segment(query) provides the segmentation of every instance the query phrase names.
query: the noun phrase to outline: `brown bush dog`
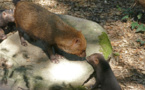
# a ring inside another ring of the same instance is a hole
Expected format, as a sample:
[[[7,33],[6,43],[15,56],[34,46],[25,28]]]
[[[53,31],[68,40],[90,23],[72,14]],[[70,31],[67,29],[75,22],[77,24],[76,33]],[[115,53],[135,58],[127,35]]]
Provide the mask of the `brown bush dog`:
[[[117,81],[113,72],[108,62],[104,59],[103,55],[98,53],[95,53],[91,55],[86,58],[88,63],[93,67],[94,71],[90,76],[84,83],[85,83],[90,79],[93,77],[95,77],[96,81],[95,85],[93,85],[92,90],[95,90],[100,87],[98,86],[101,85],[101,90],[121,90],[121,88]]]
[[[6,36],[4,31],[3,28],[5,28],[7,26],[9,22],[14,22],[14,15],[13,17],[14,11],[10,9],[11,10],[0,10],[0,40],[3,40],[7,38],[7,36]]]
[[[20,37],[21,43],[22,45],[26,46],[27,44],[24,39],[23,36],[24,32],[25,32],[31,37],[33,37],[42,40],[47,43],[47,49],[48,53],[50,56],[51,61],[56,62],[58,61],[57,55],[55,54],[53,54],[53,50],[52,47],[55,46],[70,54],[72,54],[76,55],[80,57],[85,57],[86,55],[86,40],[82,33],[79,31],[78,31],[65,23],[55,14],[50,12],[44,8],[38,5],[31,2],[22,1],[18,0],[13,0],[13,1],[15,5],[15,10],[14,14],[16,26],[18,29]]]

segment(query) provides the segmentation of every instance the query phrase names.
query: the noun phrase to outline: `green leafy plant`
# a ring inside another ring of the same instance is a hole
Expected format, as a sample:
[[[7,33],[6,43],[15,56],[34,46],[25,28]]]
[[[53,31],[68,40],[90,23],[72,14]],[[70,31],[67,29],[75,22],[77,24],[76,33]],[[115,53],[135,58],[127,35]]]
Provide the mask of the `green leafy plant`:
[[[132,22],[131,27],[133,29],[134,29],[139,26],[138,22]]]
[[[137,21],[133,22],[132,21],[131,28],[132,29],[136,29],[136,32],[144,32],[145,30],[145,26],[143,24],[139,24],[139,20],[141,20],[143,14],[141,13],[140,12],[137,16]],[[126,15],[122,17],[122,20],[127,20],[132,17],[130,16],[133,14],[133,10],[130,8],[126,9],[122,9],[124,10],[123,13],[124,14]]]
[[[120,53],[118,52],[113,52],[113,55],[116,56],[120,56]]]
[[[122,17],[122,20],[125,20],[129,18],[129,15],[124,15],[126,16]]]
[[[117,9],[120,11],[123,9],[118,5],[116,5]]]
[[[139,13],[138,13],[136,17],[137,21],[133,21],[131,24],[131,29],[136,29],[136,33],[141,32],[145,32],[145,25],[140,22],[143,16],[143,13],[141,12]],[[133,19],[129,19],[133,16],[132,15],[134,16],[135,15],[133,9],[129,8],[127,9],[122,9],[124,10],[123,13],[124,15],[121,20],[135,20]],[[144,45],[145,43],[145,41],[143,41],[139,39],[136,41],[140,43],[140,45]]]
[[[142,23],[141,26],[140,24],[136,30],[136,32],[140,32],[145,31],[145,27]]]
[[[142,24],[138,24],[138,22],[132,22],[131,27],[131,29],[135,29],[136,27],[136,32],[144,32],[145,30],[145,26]]]
[[[143,24],[139,24],[139,21],[142,17],[142,13],[139,13],[137,16],[138,21],[136,22],[132,22],[131,26],[133,30],[136,26],[137,27],[136,32],[141,32],[145,31],[145,26]]]
[[[143,14],[141,13],[140,12],[137,16],[138,19],[140,20],[141,19]]]
[[[145,41],[143,41],[139,39],[135,41],[139,42],[142,46],[143,45],[145,44]]]
[[[126,16],[123,16],[121,20],[125,20],[130,19],[128,18],[132,16],[130,15],[132,15],[134,11],[130,8],[126,9],[122,9],[123,12],[121,13],[125,15]]]
[[[126,8],[128,9],[124,8],[121,10],[123,11],[122,14],[124,15],[121,20],[125,20],[131,18],[133,15],[134,17],[134,12],[137,12],[132,8]],[[143,13],[141,12],[137,15],[137,19],[140,20],[142,17]],[[139,11],[138,10],[138,12],[139,12]]]

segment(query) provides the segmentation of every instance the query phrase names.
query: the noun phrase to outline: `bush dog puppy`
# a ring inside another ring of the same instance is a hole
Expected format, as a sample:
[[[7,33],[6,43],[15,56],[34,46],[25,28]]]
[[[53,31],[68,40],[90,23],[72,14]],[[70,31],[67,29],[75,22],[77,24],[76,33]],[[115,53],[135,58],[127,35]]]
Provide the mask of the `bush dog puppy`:
[[[86,58],[88,63],[93,67],[94,71],[92,75],[90,75],[90,77],[84,82],[85,84],[88,80],[89,79],[93,77],[94,76],[96,80],[96,82],[92,89],[93,90],[94,90],[99,87],[100,84],[101,86],[101,90],[121,90],[121,88],[118,83],[112,70],[108,62],[104,59],[103,55],[98,53],[95,53],[91,55]]]
[[[14,22],[14,18],[13,14],[14,14],[13,10],[9,9],[11,10],[0,10],[0,40],[3,40],[7,38],[7,36],[6,36],[4,31],[3,28],[4,28],[9,24],[7,23]]]

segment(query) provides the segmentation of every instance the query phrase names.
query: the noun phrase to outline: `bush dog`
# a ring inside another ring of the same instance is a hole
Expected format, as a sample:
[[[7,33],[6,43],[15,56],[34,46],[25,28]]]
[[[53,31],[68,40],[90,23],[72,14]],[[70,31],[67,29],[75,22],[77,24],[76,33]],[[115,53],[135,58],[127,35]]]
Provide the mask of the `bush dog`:
[[[101,90],[121,90],[121,88],[118,83],[112,70],[108,62],[104,59],[103,55],[98,53],[95,53],[91,55],[86,58],[88,63],[93,67],[94,71],[92,75],[90,75],[90,77],[84,82],[85,84],[88,80],[89,79],[93,77],[94,76],[96,80],[96,82],[94,86],[93,85],[92,90],[94,90],[98,88],[100,84],[101,86]]]
[[[13,14],[14,14],[13,10],[9,9],[11,10],[0,10],[0,40],[3,40],[7,38],[7,36],[6,36],[4,31],[3,28],[4,28],[9,24],[7,23],[14,22],[14,18]]]
[[[22,45],[26,46],[27,44],[24,39],[23,36],[25,31],[30,37],[37,39],[39,39],[47,43],[47,51],[50,56],[50,60],[53,62],[58,62],[58,60],[57,55],[53,53],[53,51],[52,47],[55,46],[70,54],[72,54],[76,55],[80,57],[85,57],[86,55],[86,40],[82,33],[79,31],[68,25],[64,22],[55,14],[50,12],[44,8],[38,5],[31,2],[22,1],[18,0],[13,0],[13,2],[15,5],[15,10],[14,15],[16,26],[19,32],[21,43]]]

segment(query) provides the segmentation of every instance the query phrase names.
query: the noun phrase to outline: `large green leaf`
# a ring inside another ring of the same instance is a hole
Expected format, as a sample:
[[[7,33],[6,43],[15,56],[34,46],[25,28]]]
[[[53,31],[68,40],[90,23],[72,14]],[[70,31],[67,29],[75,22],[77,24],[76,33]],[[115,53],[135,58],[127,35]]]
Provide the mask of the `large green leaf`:
[[[129,15],[127,15],[123,17],[122,20],[128,19],[129,17]]]
[[[141,19],[142,15],[142,13],[139,13],[137,16],[138,19]]]
[[[138,26],[139,26],[138,22],[132,22],[131,27],[133,29]]]
[[[144,27],[144,25],[142,24],[140,25],[139,25],[136,31],[137,32],[143,31]]]

